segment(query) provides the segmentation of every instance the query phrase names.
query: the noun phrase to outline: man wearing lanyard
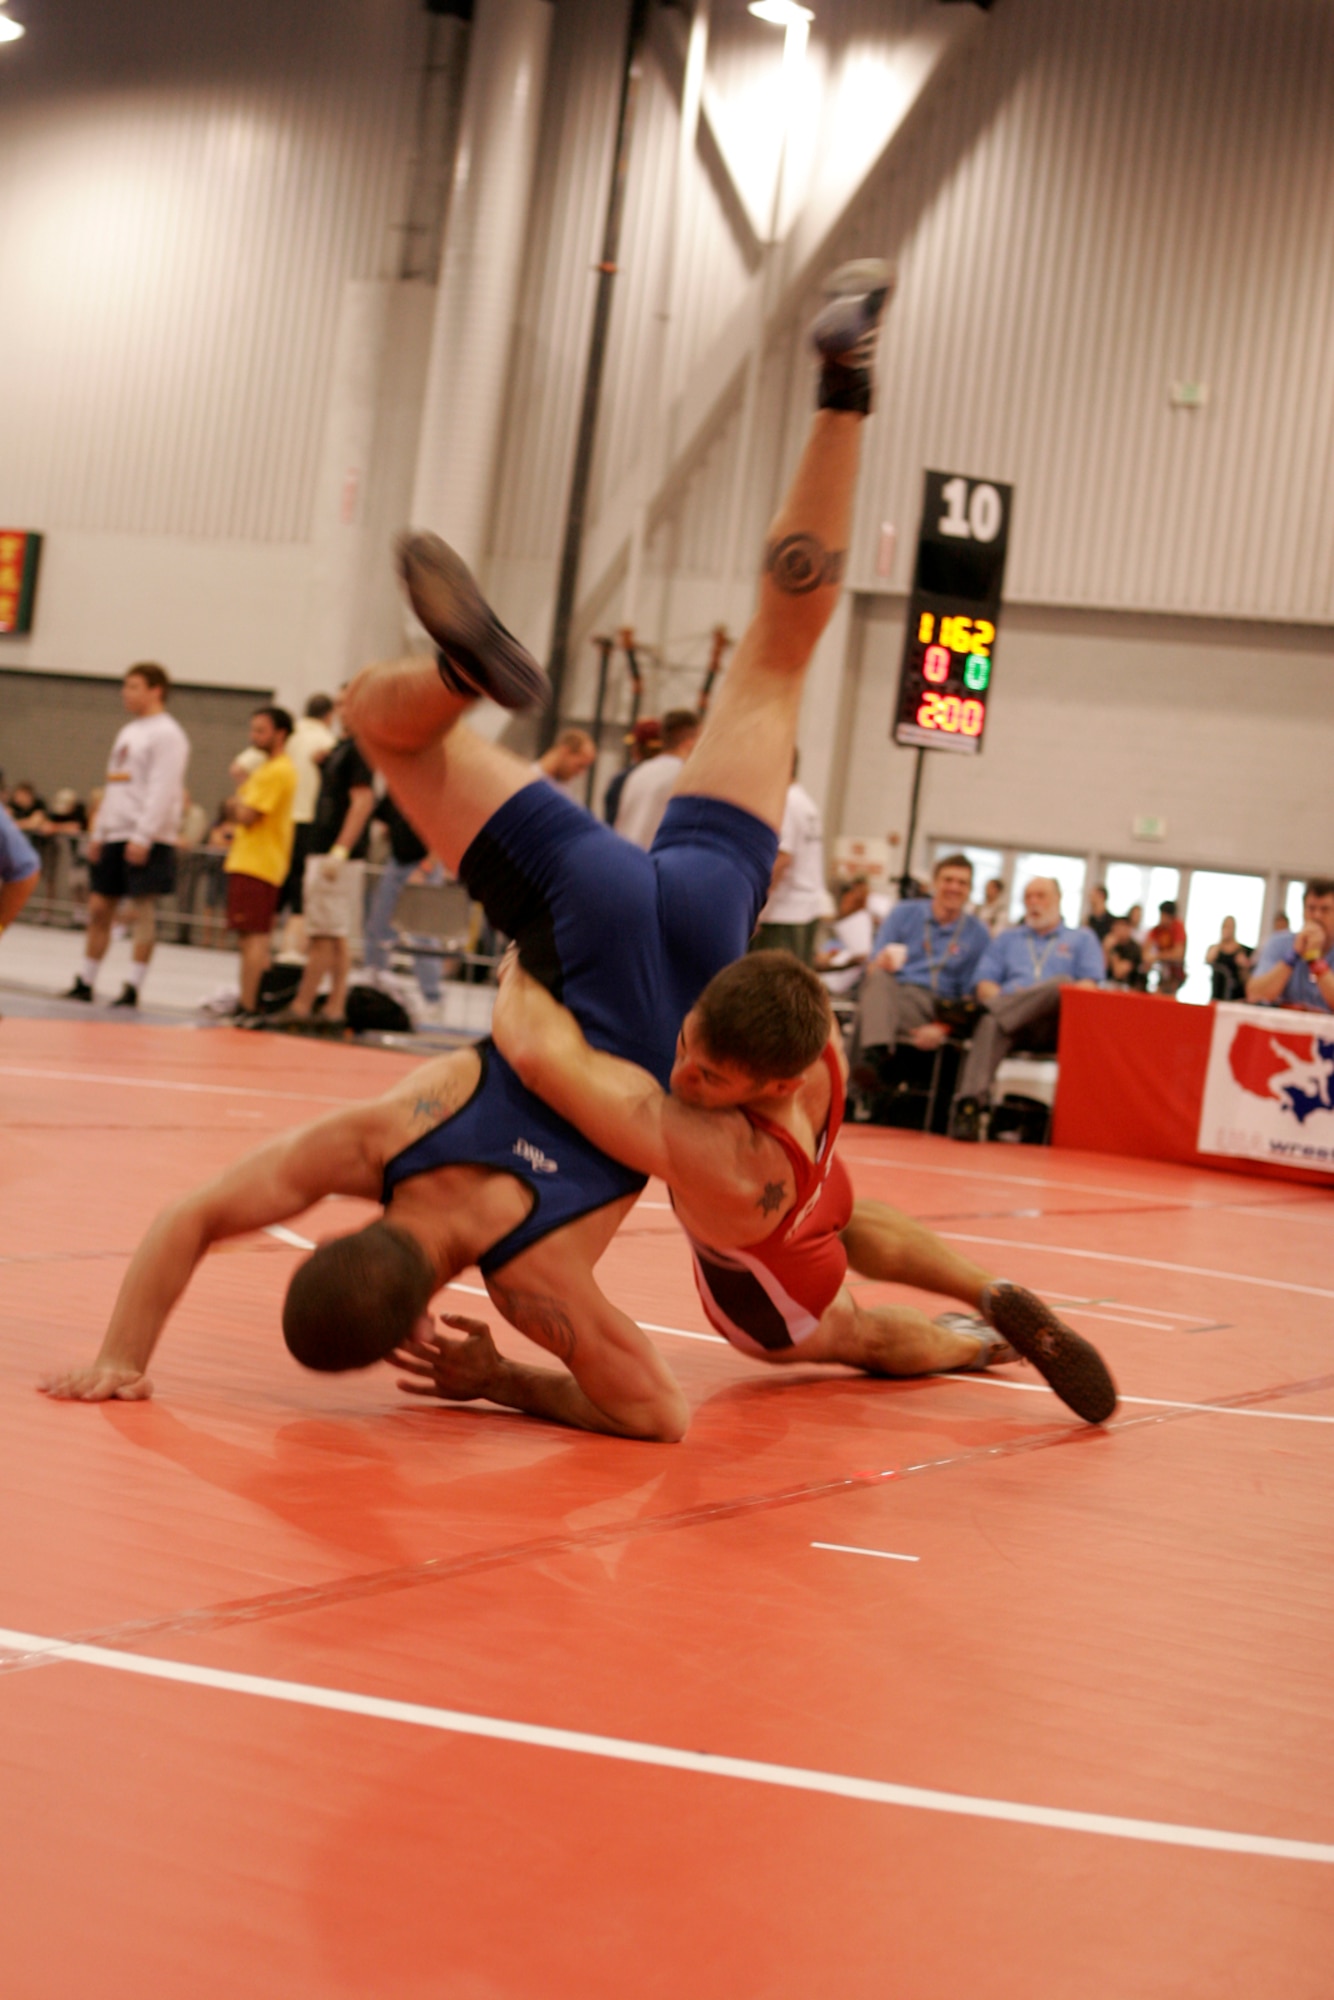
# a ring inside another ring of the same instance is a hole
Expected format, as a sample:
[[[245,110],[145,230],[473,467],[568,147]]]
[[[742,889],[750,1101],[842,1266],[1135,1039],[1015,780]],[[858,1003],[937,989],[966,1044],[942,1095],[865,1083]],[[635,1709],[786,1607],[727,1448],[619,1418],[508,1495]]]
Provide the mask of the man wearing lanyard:
[[[1051,878],[1033,878],[1024,889],[1025,922],[992,940],[977,970],[976,996],[984,1010],[973,1032],[972,1043],[962,1065],[951,1117],[951,1137],[977,1141],[992,1080],[1003,1059],[1015,1048],[1052,1052],[1056,1048],[1062,987],[1067,984],[1095,988],[1104,977],[1103,951],[1094,933],[1086,928],[1072,929],[1061,921],[1060,884]]]
[[[969,997],[981,962],[991,940],[983,922],[965,912],[973,882],[973,867],[964,854],[953,854],[939,861],[934,871],[931,898],[900,902],[886,917],[876,933],[857,1016],[853,1079],[858,1088],[871,1094],[886,1086],[890,1061],[900,1036],[928,1052],[940,1046],[950,1032],[948,1022],[940,1018],[943,1005]]]

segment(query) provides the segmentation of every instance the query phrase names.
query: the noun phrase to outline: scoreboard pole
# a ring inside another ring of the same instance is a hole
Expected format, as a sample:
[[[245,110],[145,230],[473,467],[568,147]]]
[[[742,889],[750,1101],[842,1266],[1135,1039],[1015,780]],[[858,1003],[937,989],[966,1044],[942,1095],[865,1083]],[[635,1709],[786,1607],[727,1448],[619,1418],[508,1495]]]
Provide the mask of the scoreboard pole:
[[[919,746],[916,753],[908,826],[905,841],[902,873],[899,880],[899,890],[901,898],[907,898],[911,893],[914,882],[911,865],[913,849],[915,841],[922,779],[926,753],[924,748]]]

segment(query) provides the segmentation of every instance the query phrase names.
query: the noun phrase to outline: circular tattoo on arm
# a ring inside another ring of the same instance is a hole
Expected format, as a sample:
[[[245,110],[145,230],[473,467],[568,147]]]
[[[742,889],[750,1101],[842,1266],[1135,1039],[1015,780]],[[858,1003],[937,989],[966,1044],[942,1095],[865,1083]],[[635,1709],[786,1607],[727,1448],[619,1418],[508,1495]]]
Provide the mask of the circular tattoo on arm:
[[[844,573],[846,552],[841,550],[830,551],[814,534],[798,533],[769,544],[765,552],[764,567],[779,589],[788,594],[808,594],[823,586],[840,584]]]

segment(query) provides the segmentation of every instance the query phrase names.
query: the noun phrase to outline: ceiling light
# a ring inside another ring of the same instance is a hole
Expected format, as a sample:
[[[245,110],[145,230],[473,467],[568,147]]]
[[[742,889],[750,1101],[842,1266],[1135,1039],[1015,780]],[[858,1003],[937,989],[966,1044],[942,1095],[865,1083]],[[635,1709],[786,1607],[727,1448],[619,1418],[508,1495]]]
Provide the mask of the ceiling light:
[[[815,18],[812,10],[799,4],[797,0],[750,0],[748,11],[756,17],[770,24],[786,28],[799,22],[810,22]]]
[[[22,37],[26,32],[23,26],[9,17],[2,11],[2,0],[0,0],[0,43],[13,41]]]

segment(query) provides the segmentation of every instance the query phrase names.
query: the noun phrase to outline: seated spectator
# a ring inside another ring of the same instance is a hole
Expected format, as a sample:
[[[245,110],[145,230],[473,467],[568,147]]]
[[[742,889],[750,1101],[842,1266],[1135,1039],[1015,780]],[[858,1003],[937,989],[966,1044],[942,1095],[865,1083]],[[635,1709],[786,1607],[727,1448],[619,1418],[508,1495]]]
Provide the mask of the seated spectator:
[[[1271,930],[1273,934],[1283,934],[1290,933],[1291,927],[1286,911],[1280,908],[1275,914],[1272,921]]]
[[[815,955],[815,966],[828,992],[834,997],[843,997],[855,992],[861,982],[872,949],[874,926],[868,905],[869,885],[866,877],[858,876],[835,888],[838,913],[826,945]]]
[[[1104,943],[1115,920],[1108,908],[1106,887],[1102,884],[1096,884],[1090,891],[1089,909],[1085,919],[1085,927],[1093,931],[1100,942]]]
[[[944,857],[935,868],[931,896],[899,901],[877,931],[861,993],[854,1043],[856,1087],[869,1094],[890,1082],[890,1061],[901,1036],[921,1050],[936,1050],[950,1034],[949,1010],[967,1000],[991,939],[979,919],[966,913],[974,870],[964,854]]]
[[[692,710],[670,710],[662,720],[662,751],[629,775],[620,795],[613,829],[620,835],[647,850],[652,844],[666,807],[702,726],[702,719]]]
[[[1104,972],[1102,947],[1088,928],[1073,929],[1062,923],[1059,884],[1052,877],[1031,879],[1024,891],[1025,922],[990,941],[977,972],[976,995],[984,1010],[973,1029],[971,1045],[961,1066],[951,1117],[951,1137],[972,1141],[979,1139],[993,1078],[1002,1061],[1016,1048],[1051,1053],[1057,1045],[1062,990],[1068,983],[1091,989],[1100,983]]]
[[[1003,879],[990,877],[985,886],[984,899],[975,912],[979,920],[993,937],[1009,926],[1008,900]]]
[[[1133,935],[1128,916],[1113,917],[1111,927],[1103,943],[1106,966],[1107,983],[1135,991],[1145,991],[1146,977],[1143,966],[1142,948]]]
[[[642,765],[658,755],[662,748],[662,727],[658,718],[646,717],[636,722],[633,729],[624,739],[629,761],[609,782],[603,799],[603,816],[606,823],[615,826],[622,791],[630,775]]]
[[[1211,968],[1211,998],[1216,1002],[1236,1002],[1245,999],[1246,978],[1254,961],[1255,952],[1237,941],[1235,917],[1224,916],[1220,939],[1206,949],[1206,962]]]
[[[1143,919],[1144,915],[1143,907],[1140,903],[1133,904],[1127,913],[1126,919],[1131,935],[1138,943],[1143,944],[1145,935]]]
[[[15,825],[25,834],[45,831],[46,803],[37,793],[30,781],[24,780],[15,784],[8,803],[8,811]]]
[[[1246,998],[1253,1003],[1334,1014],[1334,974],[1329,961],[1334,948],[1334,878],[1316,878],[1306,882],[1303,906],[1303,927],[1294,935],[1288,930],[1274,933],[1261,950],[1258,962],[1247,983]]]
[[[1174,997],[1187,978],[1185,963],[1187,936],[1185,926],[1179,919],[1177,902],[1167,899],[1159,904],[1159,921],[1148,933],[1144,945],[1144,962],[1147,970],[1156,970],[1155,989],[1161,996]]]

